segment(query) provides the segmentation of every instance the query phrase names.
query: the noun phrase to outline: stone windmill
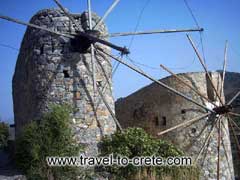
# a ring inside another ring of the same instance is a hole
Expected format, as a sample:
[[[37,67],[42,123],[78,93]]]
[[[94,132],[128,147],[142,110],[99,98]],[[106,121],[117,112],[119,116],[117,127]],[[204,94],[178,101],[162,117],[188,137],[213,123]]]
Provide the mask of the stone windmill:
[[[48,110],[50,104],[55,103],[69,103],[77,110],[72,114],[73,120],[73,126],[76,138],[79,142],[87,145],[86,155],[93,155],[97,153],[97,145],[103,135],[112,134],[118,127],[121,131],[121,127],[114,114],[114,103],[111,91],[112,87],[111,74],[112,70],[110,58],[114,59],[120,63],[151,80],[170,92],[207,111],[206,113],[189,121],[183,122],[160,133],[159,135],[176,129],[195,122],[210,116],[214,119],[212,124],[216,127],[216,124],[221,125],[219,117],[230,113],[230,104],[240,93],[240,92],[226,105],[222,102],[219,92],[215,91],[213,83],[211,83],[214,90],[221,103],[214,108],[210,108],[194,99],[160,81],[157,80],[124,61],[120,58],[111,55],[111,48],[121,52],[123,56],[129,53],[128,49],[111,43],[106,39],[109,37],[147,34],[198,31],[202,31],[202,28],[181,30],[164,30],[144,32],[120,33],[108,34],[105,26],[103,22],[120,0],[117,0],[112,4],[102,18],[100,18],[91,12],[91,2],[88,0],[88,11],[81,14],[71,14],[60,4],[58,0],[54,0],[61,10],[43,10],[39,12],[31,19],[30,23],[26,23],[6,16],[0,16],[0,18],[20,24],[28,26],[22,44],[13,80],[14,110],[17,136],[21,131],[22,127],[34,119],[41,117],[42,114]],[[220,179],[220,162],[218,161],[216,170],[218,179]],[[207,70],[204,65],[209,80],[212,82]],[[218,150],[218,155],[212,154],[219,159],[220,154]]]

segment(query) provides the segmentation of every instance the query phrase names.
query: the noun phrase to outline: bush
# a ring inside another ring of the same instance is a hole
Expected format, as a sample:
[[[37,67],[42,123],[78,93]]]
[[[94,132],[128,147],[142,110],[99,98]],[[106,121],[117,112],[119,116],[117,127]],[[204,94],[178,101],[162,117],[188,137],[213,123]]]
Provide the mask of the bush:
[[[9,133],[8,128],[9,128],[8,124],[4,123],[5,122],[0,122],[0,148],[3,148],[7,146],[7,144]]]
[[[70,109],[66,106],[54,106],[49,113],[46,113],[40,121],[34,121],[24,127],[20,137],[16,140],[16,163],[19,168],[24,171],[29,179],[39,180],[48,179],[55,179],[59,180],[64,179],[74,179],[76,176],[77,168],[71,167],[49,167],[46,162],[46,156],[76,156],[82,148],[73,141],[73,136],[69,122],[70,118]]]
[[[102,142],[101,155],[104,156],[112,154],[115,157],[119,155],[129,157],[127,158],[132,158],[136,156],[151,156],[153,155],[161,157],[166,158],[170,156],[183,156],[184,153],[169,143],[162,140],[156,139],[147,134],[143,129],[139,128],[129,128],[122,133],[118,132],[114,134],[110,137],[106,137]],[[152,179],[154,177],[158,179],[163,179],[170,174],[172,180],[174,179],[181,180],[188,179],[195,180],[199,179],[199,172],[197,168],[193,167],[178,167],[174,166],[170,167],[161,166],[149,167],[137,167],[130,165],[125,167],[115,166],[105,168],[110,173],[114,175],[112,179]]]

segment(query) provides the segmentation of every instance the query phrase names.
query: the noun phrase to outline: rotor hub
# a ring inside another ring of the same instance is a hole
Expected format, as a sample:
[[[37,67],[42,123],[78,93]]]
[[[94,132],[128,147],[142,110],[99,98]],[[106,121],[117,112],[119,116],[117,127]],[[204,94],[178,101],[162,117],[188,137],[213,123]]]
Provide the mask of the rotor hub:
[[[76,32],[78,35],[73,39],[71,39],[71,44],[73,48],[73,51],[82,53],[86,52],[89,48],[90,46],[94,41],[88,37],[82,35],[81,32]],[[85,33],[92,37],[97,38],[101,37],[100,36],[100,32],[96,30],[86,30]]]
[[[231,105],[222,105],[224,106],[217,107],[213,109],[216,113],[216,114],[221,115],[221,114],[225,114],[231,111],[232,107]]]
[[[96,30],[87,30],[84,32],[91,36],[98,38],[99,38],[101,34],[100,31]]]

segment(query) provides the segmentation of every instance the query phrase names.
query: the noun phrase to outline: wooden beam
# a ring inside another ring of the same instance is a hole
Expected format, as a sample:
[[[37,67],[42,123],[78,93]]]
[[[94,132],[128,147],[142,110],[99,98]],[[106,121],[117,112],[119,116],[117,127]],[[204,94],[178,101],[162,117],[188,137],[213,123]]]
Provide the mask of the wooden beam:
[[[234,101],[235,100],[237,99],[240,94],[240,91],[238,91],[234,96],[227,104],[227,105],[231,105]]]
[[[123,130],[119,122],[111,108],[108,103],[103,93],[102,94],[102,89],[100,87],[96,86],[97,90],[97,91],[99,94],[104,104],[108,110],[110,114],[115,122],[120,131],[124,131]],[[85,64],[87,63],[83,63],[85,66],[87,71],[87,73],[92,79],[93,77],[91,75],[92,73],[89,68],[85,65]],[[97,106],[94,105],[96,108],[98,105]]]
[[[220,155],[221,141],[221,118],[219,118],[218,123],[218,137],[217,141],[218,139],[217,150],[218,154],[217,155],[217,180],[220,180]]]
[[[91,57],[92,71],[93,87],[94,95],[95,96],[96,91],[96,71],[95,67],[96,69],[95,60],[95,53],[93,44],[92,43],[90,48],[91,52]],[[87,0],[88,4],[87,2],[88,6],[88,15],[89,29],[92,30],[92,20],[91,5],[91,0]],[[94,99],[96,98],[94,97]]]
[[[91,8],[91,0],[87,0],[88,4],[87,2],[88,6],[88,15],[89,25],[89,29],[92,30],[92,21]]]
[[[221,90],[220,93],[221,93],[220,95],[221,97],[224,93],[224,89],[225,77],[226,70],[227,60],[227,54],[228,42],[227,40],[225,44],[224,57],[223,69],[222,80]]]
[[[189,125],[190,124],[192,124],[210,115],[212,113],[208,112],[210,113],[206,113],[202,115],[192,119],[188,121],[186,121],[182,123],[177,125],[165,130],[158,133],[157,135],[159,136],[174,130],[179,128],[181,127],[185,127]]]
[[[187,34],[187,37],[195,52],[200,62],[203,67],[210,82],[212,87],[220,101],[222,105],[224,104],[217,90],[214,85],[211,77],[210,76],[206,66],[202,58],[195,45],[190,36],[190,35]]]
[[[70,20],[70,21],[75,25],[74,28],[79,31],[81,30],[79,23],[78,25],[75,20],[71,14],[66,11],[68,10],[65,10],[65,9],[58,0],[53,0],[57,5],[64,13]]]
[[[205,30],[202,28],[197,28],[195,29],[177,29],[161,30],[146,31],[134,32],[130,32],[116,33],[112,33],[108,36],[111,37],[127,36],[136,35],[145,35],[154,34],[169,33],[175,33],[190,32],[194,32],[196,31],[197,32]]]
[[[233,112],[229,112],[228,114],[238,117],[240,117],[240,114]]]
[[[238,140],[238,138],[236,134],[232,124],[233,120],[230,118],[229,117],[228,122],[230,125],[230,127],[233,133],[235,142],[236,143],[239,155],[240,158],[240,144]]]
[[[199,152],[196,158],[195,159],[193,164],[196,165],[196,164],[200,157],[203,151],[209,142],[210,139],[214,130],[215,125],[216,127],[217,121],[220,119],[217,119],[212,126],[210,131],[207,137],[204,142],[204,143]]]
[[[121,59],[114,56],[106,52],[99,48],[94,48],[98,50],[96,51],[100,51],[105,54],[119,62],[124,65],[136,72],[147,78],[152,81],[164,88],[168,90],[172,93],[177,95],[195,104],[202,108],[207,110],[208,111],[215,113],[216,112],[211,109],[197,102],[189,97],[174,89],[170,87],[162,82],[157,80],[151,76],[140,70],[131,65],[126,62],[122,61]]]
[[[224,154],[226,158],[228,164],[228,168],[229,172],[231,175],[231,180],[234,180],[233,173],[232,175],[231,168],[228,155],[227,152],[228,152],[225,146],[224,139],[223,138],[221,135],[221,142],[224,150]],[[228,138],[229,134],[229,133],[224,125],[223,120],[222,122],[222,126],[224,129],[226,133],[224,134],[226,135],[222,135],[225,136],[227,136]],[[230,144],[229,145],[230,147]]]
[[[99,43],[112,48],[116,50],[121,52],[123,54],[128,54],[130,53],[128,49],[125,47],[121,47],[104,40],[99,38],[97,38],[86,33],[82,32],[78,32],[78,34],[71,34],[73,35],[68,34],[60,33],[56,31],[36,25],[30,23],[26,23],[22,21],[6,16],[0,15],[0,18],[8,21],[15,22],[15,23],[31,27],[38,29],[40,29],[54,34],[70,38],[75,38],[76,35],[85,37],[87,38],[94,43],[98,42]]]
[[[233,119],[229,117],[236,128],[240,131],[240,128],[234,120],[231,120]],[[235,113],[229,113],[229,115],[233,115],[234,114],[235,116]]]
[[[107,10],[103,16],[97,23],[94,27],[93,29],[97,29],[99,25],[101,25],[103,22],[108,16],[120,1],[121,0],[115,0]]]
[[[197,90],[193,87],[187,83],[185,81],[175,74],[170,70],[168,68],[161,64],[160,67],[167,71],[169,73],[173,76],[179,81],[188,87],[197,94],[204,99],[215,106],[216,108],[217,106],[217,105],[209,100],[206,96],[202,94]]]
[[[129,50],[128,49],[124,47],[120,47],[109,42],[95,37],[90,35],[86,33],[81,31],[81,29],[80,25],[76,23],[75,19],[68,13],[58,0],[54,0],[54,1],[58,6],[71,21],[75,26],[75,28],[78,32],[78,35],[84,36],[85,37],[92,41],[93,43],[97,42],[105,45],[110,47],[123,53],[124,54],[129,54]],[[92,25],[91,8],[91,2],[92,1],[88,0],[88,7],[89,25],[89,29],[92,30]]]
[[[123,130],[118,120],[115,115],[111,109],[111,108],[107,102],[106,99],[103,94],[99,87],[97,87],[98,91],[98,92],[100,95],[105,105],[110,113],[116,124],[120,131],[124,131]]]
[[[47,32],[52,33],[57,35],[66,37],[71,38],[75,38],[75,36],[67,34],[62,33],[46,28],[33,24],[24,22],[17,19],[6,16],[0,15],[0,19],[2,19],[12,22],[26,26],[38,29],[43,30]]]

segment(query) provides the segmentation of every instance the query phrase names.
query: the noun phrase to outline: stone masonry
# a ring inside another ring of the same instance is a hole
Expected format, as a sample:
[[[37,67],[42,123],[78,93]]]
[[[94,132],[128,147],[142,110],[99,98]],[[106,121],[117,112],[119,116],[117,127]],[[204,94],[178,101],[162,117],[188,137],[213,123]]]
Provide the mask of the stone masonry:
[[[130,95],[125,98],[119,98],[115,104],[116,115],[123,127],[141,127],[154,136],[160,138],[166,139],[176,145],[188,155],[195,159],[204,143],[207,136],[211,130],[211,126],[214,121],[215,117],[207,117],[185,128],[178,129],[158,137],[157,133],[198,116],[202,115],[206,110],[174,94],[154,83],[149,85]],[[217,145],[218,137],[217,128],[214,128],[213,135],[207,148],[203,152],[197,164],[198,164],[201,169],[201,180],[213,180],[217,179]],[[234,179],[234,174],[231,149],[229,136],[228,125],[226,118],[222,118],[225,127],[222,133],[222,141],[225,146],[221,146],[220,153],[220,180],[227,180]],[[220,103],[216,100],[216,96],[209,82],[206,77],[205,73],[188,73],[179,75],[182,79],[197,89],[212,101],[216,103]],[[174,77],[171,76],[160,80],[163,82],[198,102],[212,109],[211,104],[200,97],[187,87],[181,83]],[[221,77],[219,73],[211,73],[213,81],[220,93]],[[222,99],[224,102],[224,96],[222,95]]]
[[[231,100],[231,99],[240,89],[240,73],[232,72],[226,72],[225,80],[224,89],[225,98],[227,102]],[[240,179],[240,153],[237,146],[234,136],[234,135],[230,128],[230,135],[232,150],[233,157],[234,169],[236,179]],[[240,97],[238,97],[232,104],[234,108],[233,111],[237,113],[240,113]],[[239,143],[240,143],[240,133],[239,129],[235,127],[235,134],[237,135]],[[238,118],[238,121],[240,121],[240,118]]]
[[[91,56],[88,39],[76,36],[75,40],[50,33],[43,30],[28,27],[24,36],[19,54],[13,79],[13,94],[14,110],[16,129],[16,137],[20,134],[23,127],[30,122],[34,120],[38,120],[44,113],[48,111],[51,104],[62,104],[66,103],[71,105],[74,109],[72,116],[72,122],[75,138],[79,143],[86,146],[86,155],[96,155],[98,151],[98,143],[103,136],[111,134],[117,129],[114,121],[98,93],[93,91],[93,82],[91,73],[87,70],[92,70]],[[46,9],[38,12],[30,21],[31,23],[66,34],[77,33],[73,25],[61,10],[54,9]],[[95,55],[96,63],[96,76],[97,86],[101,88],[108,103],[114,112],[114,102],[112,94],[112,82],[111,78],[112,66],[109,58],[102,54]],[[73,14],[73,17],[80,26],[82,31],[87,32],[89,28],[88,23],[88,14],[85,12],[81,14]],[[104,23],[95,31],[99,37],[107,36],[107,30]],[[96,46],[110,53],[110,49],[105,46],[95,43]],[[100,18],[93,13],[93,27]]]

